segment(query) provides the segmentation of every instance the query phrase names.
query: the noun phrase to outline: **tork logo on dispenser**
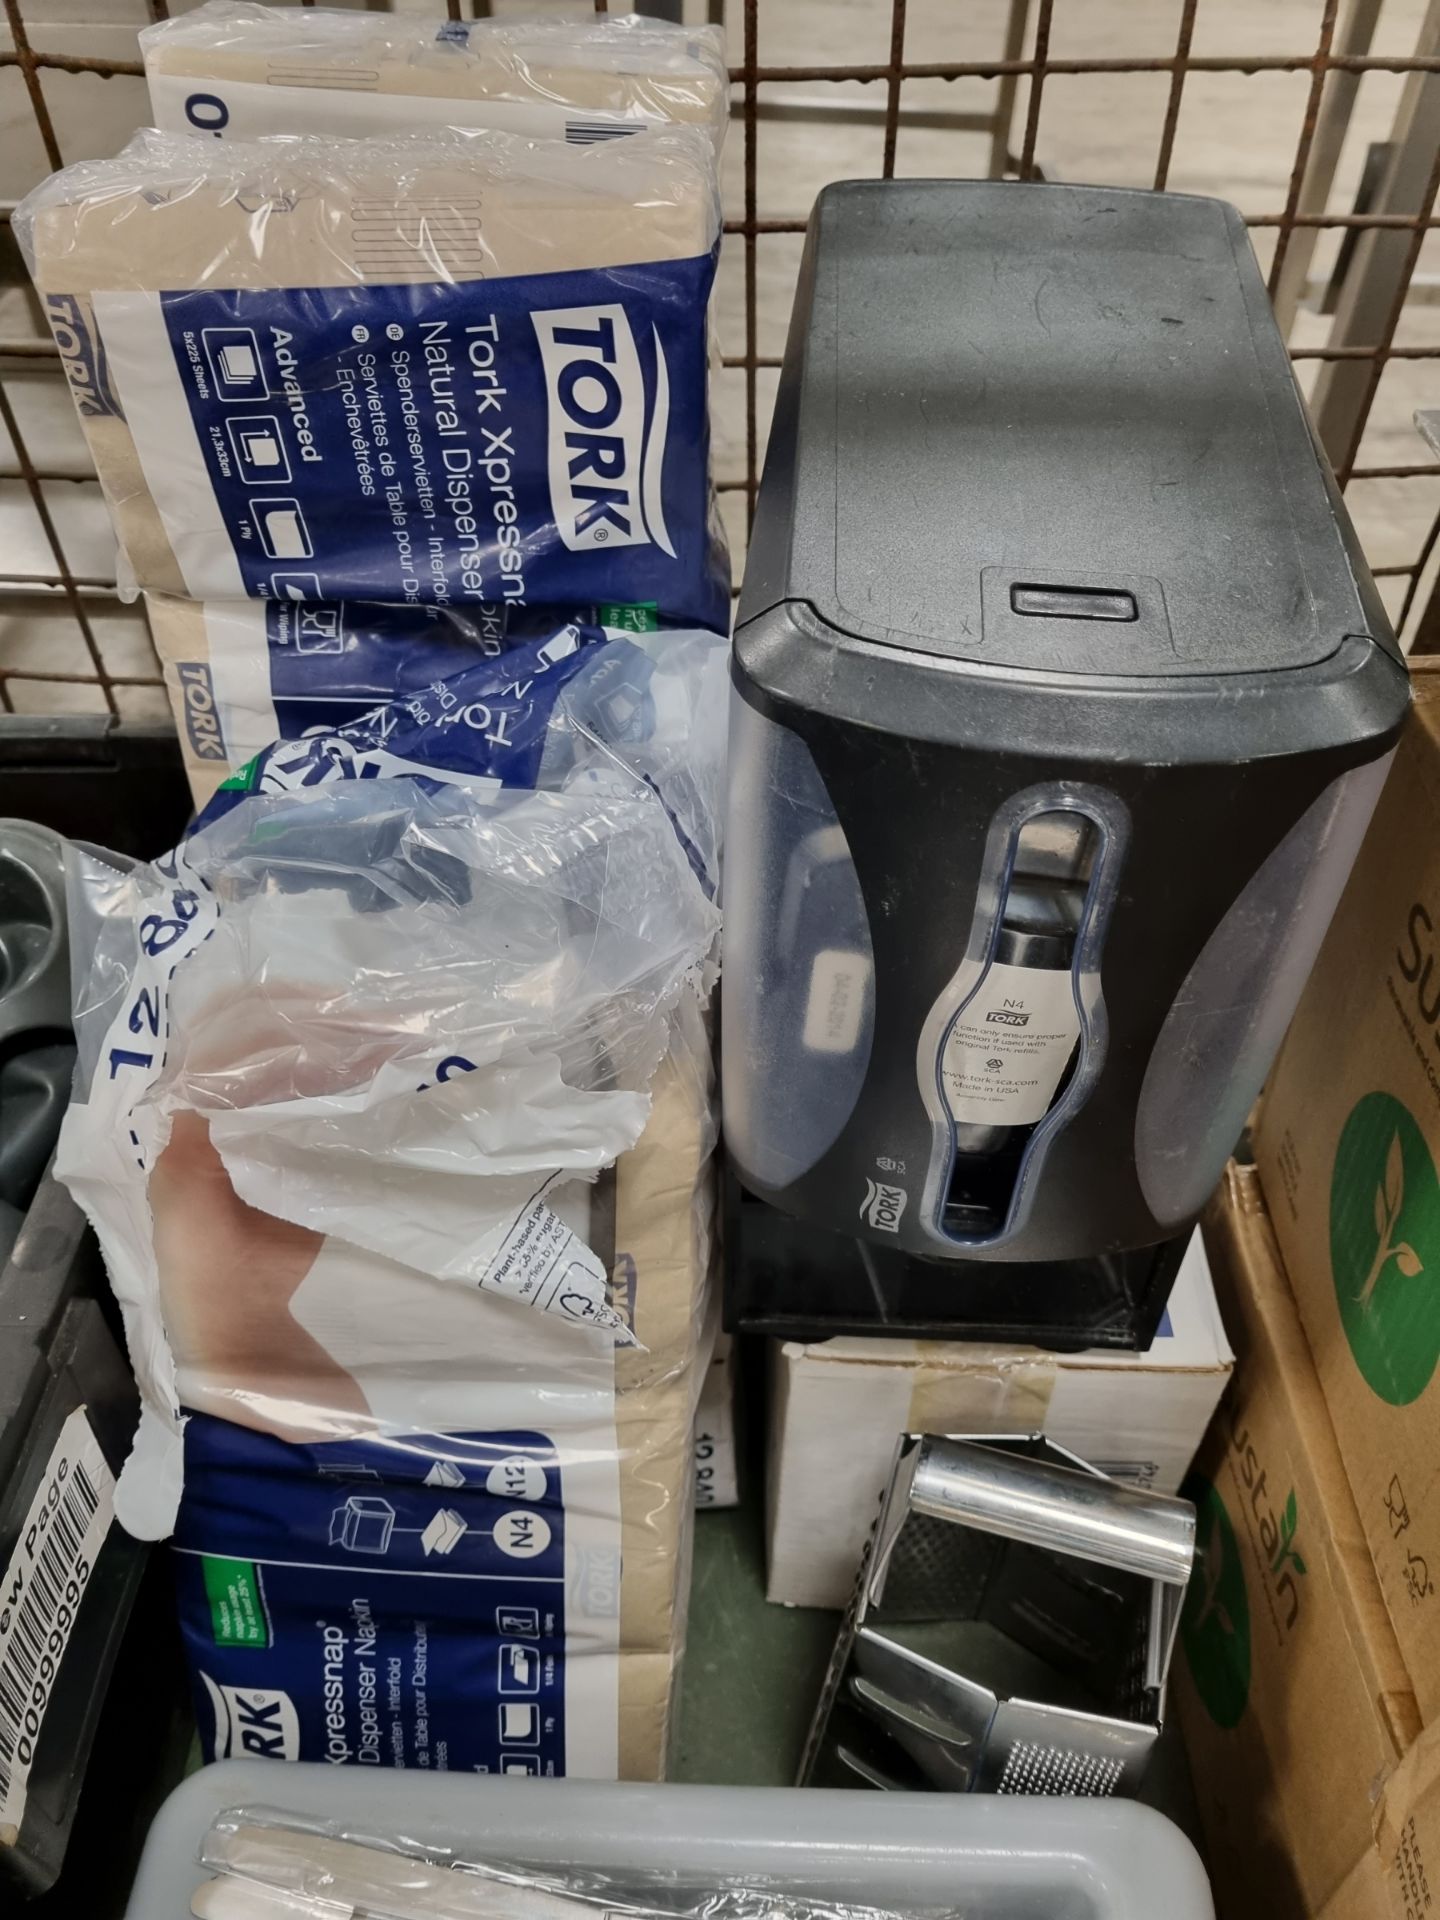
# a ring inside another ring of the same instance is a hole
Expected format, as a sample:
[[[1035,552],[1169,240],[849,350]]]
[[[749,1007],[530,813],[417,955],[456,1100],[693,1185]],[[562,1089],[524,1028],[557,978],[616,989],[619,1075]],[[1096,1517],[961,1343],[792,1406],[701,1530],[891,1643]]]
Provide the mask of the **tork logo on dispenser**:
[[[674,558],[675,551],[663,516],[662,477],[670,412],[668,368],[658,330],[654,328],[655,389],[648,419],[645,380],[625,307],[615,304],[547,310],[532,314],[544,370],[547,401],[549,487],[553,517],[565,546],[574,552],[653,544]]]
[[[897,1232],[908,1200],[908,1194],[904,1188],[867,1179],[865,1199],[860,1211],[871,1227],[880,1231]]]

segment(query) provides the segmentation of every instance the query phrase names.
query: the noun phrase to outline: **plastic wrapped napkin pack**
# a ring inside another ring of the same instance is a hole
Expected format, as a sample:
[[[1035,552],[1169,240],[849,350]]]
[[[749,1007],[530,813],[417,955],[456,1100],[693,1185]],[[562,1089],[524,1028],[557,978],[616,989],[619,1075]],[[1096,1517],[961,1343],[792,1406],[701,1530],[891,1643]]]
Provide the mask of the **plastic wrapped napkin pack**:
[[[81,1090],[62,1135],[59,1170],[95,1222],[124,1315],[145,1408],[116,1509],[133,1532],[174,1536],[182,1627],[206,1752],[398,1766],[654,1777],[663,1770],[683,1616],[690,1499],[688,1437],[705,1356],[712,1229],[710,1066],[699,993],[713,946],[727,683],[724,642],[701,632],[621,642],[572,625],[329,733],[275,745],[218,794],[189,839],[167,859],[126,872],[78,852],[72,868]]]
[[[340,1437],[396,1422],[327,1349],[325,1327],[297,1325],[291,1302],[332,1266],[382,1293],[388,1268],[550,1313],[599,1352],[632,1338],[599,1261],[550,1203],[551,1191],[594,1176],[639,1139],[678,1005],[701,978],[715,943],[718,802],[724,761],[725,644],[706,634],[655,636],[652,648],[569,627],[331,733],[276,745],[216,795],[189,839],[167,859],[125,872],[78,853],[71,874],[80,1091],[61,1136],[59,1171],[95,1222],[122,1307],[146,1407],[140,1441],[120,1486],[120,1517],[142,1536],[168,1533],[179,1491],[181,1405],[293,1439]]]
[[[572,621],[618,636],[656,630],[649,608],[611,605],[558,614],[552,609],[469,603],[448,607],[275,599],[202,603],[164,595],[146,595],[147,615],[164,674],[192,794],[203,807],[220,783],[273,743],[359,719],[379,705],[447,679],[526,641],[554,635]]]
[[[696,127],[670,125],[594,145],[443,127],[374,140],[304,137],[235,142],[143,131],[115,158],[71,165],[34,190],[13,221],[52,328],[133,582],[145,589],[205,599],[343,600],[438,606],[643,604],[665,625],[729,629],[729,569],[709,481],[707,309],[721,222],[712,144]]]
[[[591,19],[448,21],[386,17],[321,8],[282,12],[253,0],[208,0],[206,5],[140,32],[155,125],[162,130],[225,139],[320,132],[355,138],[425,124],[486,127],[586,144],[664,122],[689,123],[707,131],[718,152],[728,119],[729,85],[722,33],[714,27],[682,27],[636,14]]]
[[[593,1184],[574,1182],[549,1197],[615,1273],[615,1298],[643,1346],[616,1346],[483,1290],[444,1285],[410,1269],[353,1259],[318,1264],[291,1301],[300,1335],[313,1331],[389,1426],[366,1438],[353,1414],[333,1421],[349,1438],[297,1441],[197,1413],[185,1427],[185,1484],[173,1544],[181,1625],[206,1757],[248,1756],[442,1770],[651,1779],[664,1777],[684,1635],[692,1520],[690,1434],[711,1335],[714,1129],[707,1046],[695,1001],[682,998],[641,1139]],[[310,1399],[337,1399],[311,1379]]]
[[[466,119],[503,123],[521,131],[233,142],[242,119],[209,87],[210,140],[143,134],[117,159],[66,170],[31,197],[19,223],[131,572],[178,633],[229,621],[219,657],[165,659],[194,774],[230,774],[185,845],[144,869],[76,855],[79,1075],[60,1162],[100,1231],[142,1386],[145,1417],[116,1504],[134,1532],[174,1537],[181,1620],[206,1750],[437,1770],[651,1776],[662,1772],[683,1623],[690,1504],[688,1438],[708,1335],[714,1121],[700,994],[711,965],[725,694],[724,645],[698,632],[620,647],[600,631],[728,625],[728,574],[708,477],[705,311],[720,223],[714,167],[725,80],[713,46],[645,27],[410,35],[369,37],[375,94],[307,68],[302,35],[265,66],[262,94],[300,131]]]

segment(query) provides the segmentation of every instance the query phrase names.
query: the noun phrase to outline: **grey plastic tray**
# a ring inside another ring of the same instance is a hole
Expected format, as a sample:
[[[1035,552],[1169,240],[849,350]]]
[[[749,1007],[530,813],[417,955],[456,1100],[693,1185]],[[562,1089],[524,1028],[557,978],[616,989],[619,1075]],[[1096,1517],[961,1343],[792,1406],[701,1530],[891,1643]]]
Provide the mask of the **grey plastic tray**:
[[[205,1876],[195,1861],[203,1837],[217,1812],[239,1806],[279,1808],[301,1818],[335,1819],[358,1831],[398,1831],[417,1841],[504,1862],[553,1868],[648,1869],[707,1879],[759,1877],[794,1891],[894,1907],[904,1914],[948,1910],[971,1920],[1155,1920],[1214,1920],[1208,1882],[1193,1847],[1163,1816],[1133,1802],[694,1786],[644,1786],[378,1773],[261,1761],[220,1762],[191,1777],[169,1798],[152,1828],[126,1920],[187,1920],[194,1888]]]

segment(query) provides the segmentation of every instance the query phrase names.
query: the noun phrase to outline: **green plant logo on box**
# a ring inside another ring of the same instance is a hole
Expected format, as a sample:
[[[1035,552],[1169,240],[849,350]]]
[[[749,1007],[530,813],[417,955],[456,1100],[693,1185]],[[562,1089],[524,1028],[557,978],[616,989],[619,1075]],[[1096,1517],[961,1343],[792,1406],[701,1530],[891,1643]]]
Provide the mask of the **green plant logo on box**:
[[[1330,1238],[1332,1273],[1341,1320],[1356,1364],[1371,1389],[1390,1405],[1409,1405],[1427,1388],[1440,1357],[1440,1179],[1423,1134],[1407,1107],[1388,1093],[1374,1092],[1362,1097],[1348,1117],[1337,1148],[1330,1190]]]
[[[1220,1728],[1236,1727],[1247,1704],[1251,1671],[1251,1643],[1248,1599],[1238,1543],[1229,1517],[1215,1487],[1200,1475],[1191,1475],[1182,1491],[1197,1507],[1197,1555],[1181,1618],[1181,1640],[1194,1683],[1207,1711]]]

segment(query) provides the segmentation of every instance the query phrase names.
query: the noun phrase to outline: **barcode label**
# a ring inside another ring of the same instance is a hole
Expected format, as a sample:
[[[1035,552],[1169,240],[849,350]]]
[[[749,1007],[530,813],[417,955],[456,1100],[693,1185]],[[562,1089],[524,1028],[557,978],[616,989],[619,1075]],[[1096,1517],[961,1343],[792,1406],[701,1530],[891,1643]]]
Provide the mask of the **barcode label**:
[[[26,1515],[0,1583],[0,1845],[16,1843],[24,1814],[29,1778],[44,1721],[82,1597],[113,1517],[114,1479],[93,1434],[83,1407],[67,1418]]]

